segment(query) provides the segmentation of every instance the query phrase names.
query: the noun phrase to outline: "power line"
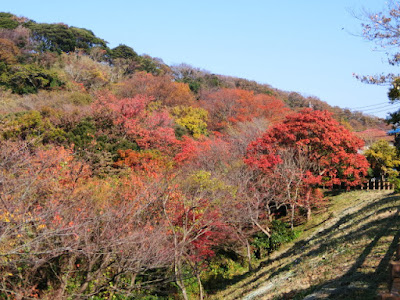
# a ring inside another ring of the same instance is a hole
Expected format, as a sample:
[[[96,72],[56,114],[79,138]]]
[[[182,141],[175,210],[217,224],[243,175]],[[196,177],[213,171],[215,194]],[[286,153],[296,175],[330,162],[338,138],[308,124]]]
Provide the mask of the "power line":
[[[377,110],[386,109],[391,109],[397,106],[395,105],[397,104],[389,104],[391,105],[386,105],[377,107],[364,109],[363,110],[359,110],[357,111],[365,112]]]
[[[400,109],[400,104],[397,106],[393,106],[390,108],[381,109],[374,111],[362,111],[363,113],[372,114],[378,113],[381,112],[390,112],[392,110],[396,110]]]
[[[384,109],[386,110],[376,111],[372,113],[386,112],[390,113],[392,111],[388,111],[388,109]],[[400,107],[397,107],[396,110],[400,109]]]
[[[390,104],[390,102],[381,102],[383,103],[379,103],[365,106],[358,107],[348,108],[348,109],[352,110],[357,109],[361,109],[375,106],[379,106],[384,104],[388,105],[386,104]]]

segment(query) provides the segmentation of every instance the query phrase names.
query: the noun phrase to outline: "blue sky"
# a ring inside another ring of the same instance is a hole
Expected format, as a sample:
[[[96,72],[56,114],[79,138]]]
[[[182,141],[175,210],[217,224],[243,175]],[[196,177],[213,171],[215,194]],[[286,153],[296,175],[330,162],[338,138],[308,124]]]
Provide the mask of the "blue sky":
[[[93,30],[96,35],[108,41],[111,48],[121,43],[131,46],[140,54],[145,53],[162,59],[168,64],[187,63],[214,73],[241,77],[264,83],[283,90],[299,92],[307,96],[315,96],[333,105],[350,108],[361,107],[387,102],[387,87],[368,85],[359,82],[353,77],[353,73],[371,75],[390,71],[384,53],[373,50],[375,44],[365,41],[358,35],[361,31],[360,22],[352,15],[350,11],[360,12],[363,8],[369,11],[381,11],[385,6],[386,0],[337,0],[333,1],[315,0],[284,0],[280,1],[262,0],[218,0],[184,1],[172,0],[122,1],[86,0],[52,1],[4,0],[0,5],[1,11],[10,12],[19,16],[25,16],[36,21],[49,23],[60,22]],[[393,111],[395,107],[375,106],[364,108],[366,112],[385,117],[387,111]]]

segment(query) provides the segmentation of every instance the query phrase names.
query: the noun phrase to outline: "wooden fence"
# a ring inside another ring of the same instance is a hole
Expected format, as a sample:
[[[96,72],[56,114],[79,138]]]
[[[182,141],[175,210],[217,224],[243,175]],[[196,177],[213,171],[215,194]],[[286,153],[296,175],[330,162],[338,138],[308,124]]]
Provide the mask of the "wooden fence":
[[[392,190],[394,189],[394,185],[386,180],[376,179],[371,179],[367,182],[360,186],[361,189],[370,190]]]
[[[394,190],[394,185],[388,181],[374,178],[373,178],[361,185],[354,187],[350,188],[350,190],[358,189],[365,190]],[[335,190],[346,190],[346,187],[343,185],[334,185],[333,188]]]

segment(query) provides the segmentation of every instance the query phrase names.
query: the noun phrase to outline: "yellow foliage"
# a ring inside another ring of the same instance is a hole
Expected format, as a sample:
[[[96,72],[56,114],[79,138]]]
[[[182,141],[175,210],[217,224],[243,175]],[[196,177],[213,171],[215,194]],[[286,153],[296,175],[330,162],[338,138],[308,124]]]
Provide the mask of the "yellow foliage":
[[[400,159],[397,153],[397,148],[389,144],[386,140],[379,140],[372,145],[369,149],[365,151],[364,155],[365,155],[372,168],[376,174],[373,175],[378,176],[384,176],[388,175],[390,177],[397,177],[399,172],[394,169],[400,165]]]
[[[190,106],[177,106],[172,108],[171,113],[174,118],[176,123],[187,129],[194,138],[198,138],[204,135],[208,135],[207,129],[208,113],[205,109],[201,108],[197,108]]]

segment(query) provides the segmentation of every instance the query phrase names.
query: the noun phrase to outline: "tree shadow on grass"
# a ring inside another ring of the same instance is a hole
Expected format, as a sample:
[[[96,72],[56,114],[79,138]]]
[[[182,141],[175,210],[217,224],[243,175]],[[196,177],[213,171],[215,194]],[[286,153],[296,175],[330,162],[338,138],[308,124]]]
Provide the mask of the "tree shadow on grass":
[[[307,300],[316,299],[320,299],[324,297],[328,299],[336,299],[361,300],[376,299],[379,287],[388,283],[389,275],[388,269],[390,260],[393,258],[400,240],[400,232],[399,227],[400,219],[398,213],[393,217],[388,219],[385,226],[368,245],[359,256],[356,261],[346,273],[341,276],[318,285],[311,286],[310,288],[302,290],[295,290],[276,298],[276,300],[291,299],[302,299]],[[380,261],[374,272],[368,273],[359,272],[358,270],[366,260],[368,256],[383,236],[391,235],[392,233],[394,236],[385,254]],[[390,223],[397,220],[397,225],[391,228]],[[317,293],[319,294],[317,298]]]
[[[362,252],[348,271],[342,276],[336,279],[313,286],[307,290],[290,292],[292,294],[306,295],[310,293],[314,290],[326,286],[333,299],[375,299],[379,285],[387,281],[388,271],[388,265],[399,241],[400,233],[399,201],[400,197],[396,196],[389,196],[372,203],[357,211],[344,216],[335,223],[305,241],[300,241],[296,243],[284,253],[272,260],[268,260],[260,265],[254,272],[258,272],[274,261],[290,257],[296,257],[289,263],[273,268],[269,269],[257,274],[250,282],[245,282],[246,286],[240,286],[239,289],[243,289],[241,294],[246,294],[263,285],[270,279],[274,278],[290,270],[302,260],[320,256],[326,253],[329,249],[335,249],[340,246],[351,242],[353,243],[367,236],[373,238],[369,244]],[[367,257],[378,243],[381,238],[386,236],[392,236],[394,237],[388,249],[373,274],[367,274],[358,272],[358,270],[366,260]],[[352,231],[345,236],[335,237],[339,230],[347,229],[351,228],[352,220],[359,218],[358,222],[366,221],[377,213],[395,212],[398,211],[386,218],[372,220],[363,225],[362,227]],[[228,284],[234,284],[252,275],[248,273],[231,280]],[[316,242],[320,243],[319,247],[315,248]],[[289,299],[284,297],[282,299]]]

